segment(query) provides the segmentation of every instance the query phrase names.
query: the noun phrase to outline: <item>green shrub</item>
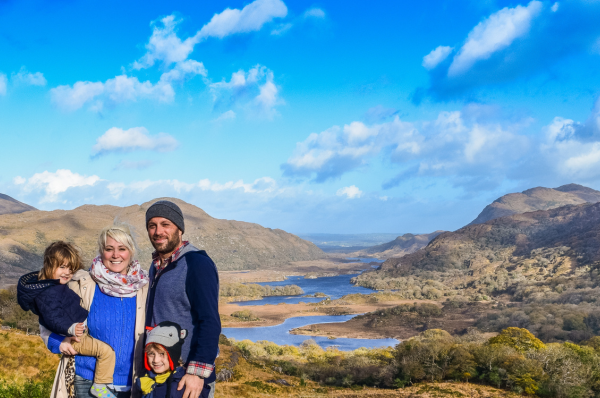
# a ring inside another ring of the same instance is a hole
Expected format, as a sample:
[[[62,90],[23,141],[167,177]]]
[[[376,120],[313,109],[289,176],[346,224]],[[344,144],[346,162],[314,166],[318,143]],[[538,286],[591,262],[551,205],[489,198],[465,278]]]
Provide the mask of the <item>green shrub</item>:
[[[20,385],[13,382],[8,382],[0,380],[0,398],[45,398],[49,397],[51,392],[54,376],[53,374],[46,373],[41,375],[41,381],[28,380],[26,383]]]

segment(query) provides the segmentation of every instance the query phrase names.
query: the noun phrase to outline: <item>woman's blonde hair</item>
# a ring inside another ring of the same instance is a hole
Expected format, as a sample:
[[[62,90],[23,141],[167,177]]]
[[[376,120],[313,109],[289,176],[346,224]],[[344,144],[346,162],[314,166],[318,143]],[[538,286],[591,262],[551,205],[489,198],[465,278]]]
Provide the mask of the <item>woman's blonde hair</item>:
[[[57,241],[52,243],[45,249],[43,259],[43,266],[38,275],[38,279],[54,279],[53,275],[56,269],[65,264],[73,274],[83,268],[81,256],[77,248],[72,244],[62,241]]]
[[[100,254],[105,250],[107,243],[107,238],[109,237],[120,243],[126,247],[131,254],[131,259],[134,260],[137,252],[136,248],[135,243],[130,230],[127,226],[121,225],[113,225],[103,229],[100,234],[98,240],[98,249]]]

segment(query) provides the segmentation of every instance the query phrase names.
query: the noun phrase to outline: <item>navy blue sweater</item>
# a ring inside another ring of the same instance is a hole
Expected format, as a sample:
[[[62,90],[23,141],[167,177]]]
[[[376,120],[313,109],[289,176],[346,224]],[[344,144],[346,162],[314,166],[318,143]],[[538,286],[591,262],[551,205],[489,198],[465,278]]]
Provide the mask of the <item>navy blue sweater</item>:
[[[81,298],[69,288],[67,284],[61,285],[59,280],[38,280],[38,271],[21,276],[17,289],[17,295],[18,303],[24,311],[30,310],[35,314],[39,316],[39,323],[54,333],[64,335],[68,335],[68,329],[75,323],[82,323],[87,317],[89,312],[80,305]]]
[[[156,269],[153,265],[150,270],[150,278],[151,284],[148,294],[146,322],[147,326],[154,326],[163,321],[171,321],[179,324],[182,328],[187,330],[188,334],[183,345],[181,357],[186,366],[192,361],[210,364],[214,364],[218,351],[218,344],[221,331],[221,325],[218,310],[219,281],[216,266],[205,251],[201,251],[189,245],[183,249],[179,258],[171,263],[155,279]],[[210,383],[216,379],[214,370],[210,377],[206,379],[204,383]]]

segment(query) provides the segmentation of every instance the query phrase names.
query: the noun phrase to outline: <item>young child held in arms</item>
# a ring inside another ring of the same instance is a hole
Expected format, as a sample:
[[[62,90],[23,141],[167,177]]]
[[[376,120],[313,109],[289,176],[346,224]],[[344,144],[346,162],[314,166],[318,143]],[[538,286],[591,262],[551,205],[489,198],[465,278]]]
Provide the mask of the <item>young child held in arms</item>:
[[[93,385],[90,392],[93,396],[104,398],[115,398],[114,394],[107,388],[107,384],[112,384],[115,364],[115,354],[113,349],[107,344],[90,336],[86,331],[85,323],[89,312],[80,305],[81,298],[73,291],[67,285],[75,273],[82,268],[82,262],[78,250],[71,244],[62,241],[58,241],[49,245],[44,252],[43,265],[42,270],[29,273],[21,277],[18,284],[17,296],[19,304],[24,311],[30,310],[39,317],[39,321],[42,326],[54,333],[66,336],[76,336],[79,341],[73,341],[72,346],[80,355],[91,356],[97,358]]]
[[[144,360],[145,360],[145,366],[148,372],[145,376],[137,379],[136,384],[141,390],[144,398],[182,398],[185,391],[185,389],[178,390],[178,385],[181,379],[186,373],[182,365],[180,357],[184,340],[188,332],[175,322],[165,321],[158,324],[158,325],[147,332]]]

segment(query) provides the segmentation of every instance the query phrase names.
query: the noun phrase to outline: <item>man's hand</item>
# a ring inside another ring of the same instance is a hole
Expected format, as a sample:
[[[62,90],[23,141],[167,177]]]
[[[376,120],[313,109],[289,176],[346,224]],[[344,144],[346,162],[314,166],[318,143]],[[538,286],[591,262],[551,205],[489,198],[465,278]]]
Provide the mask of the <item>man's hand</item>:
[[[71,343],[74,341],[79,342],[79,339],[76,337],[66,337],[61,343],[59,347],[59,350],[62,354],[67,355],[76,355],[78,354],[76,350],[72,347]]]
[[[82,323],[78,323],[75,328],[75,336],[79,337],[83,335],[85,330],[85,325]]]
[[[198,398],[202,391],[204,384],[204,380],[198,376],[189,374],[185,374],[179,382],[177,390],[181,390],[185,387],[183,398]]]

